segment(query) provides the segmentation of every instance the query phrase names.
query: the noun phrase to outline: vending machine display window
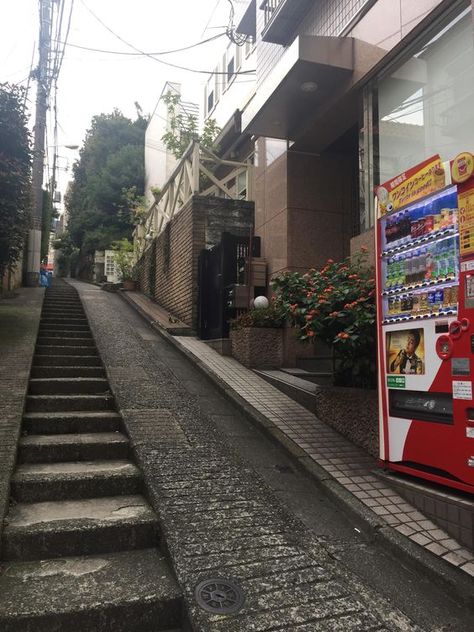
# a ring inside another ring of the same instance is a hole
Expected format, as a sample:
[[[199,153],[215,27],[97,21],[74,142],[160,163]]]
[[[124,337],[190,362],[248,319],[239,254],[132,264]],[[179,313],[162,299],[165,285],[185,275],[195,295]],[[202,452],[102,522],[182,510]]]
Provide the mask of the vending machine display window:
[[[459,247],[456,187],[451,186],[436,194],[384,216],[381,221],[383,313],[385,322],[394,322],[453,313],[457,310],[459,275]]]

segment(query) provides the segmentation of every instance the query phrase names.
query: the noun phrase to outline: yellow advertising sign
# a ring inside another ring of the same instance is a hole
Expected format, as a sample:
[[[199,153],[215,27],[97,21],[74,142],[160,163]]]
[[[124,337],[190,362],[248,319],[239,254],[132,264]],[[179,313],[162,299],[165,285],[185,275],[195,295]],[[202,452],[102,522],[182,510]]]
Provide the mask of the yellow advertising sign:
[[[474,156],[469,152],[462,152],[456,156],[452,162],[451,169],[452,178],[453,182],[458,183],[462,183],[467,181],[474,173]]]
[[[376,193],[378,200],[380,217],[391,211],[396,210],[429,194],[445,186],[445,173],[439,156],[438,154],[431,157],[422,163],[406,171],[376,188]]]
[[[459,224],[460,250],[461,257],[474,254],[474,184],[472,187],[458,192]]]

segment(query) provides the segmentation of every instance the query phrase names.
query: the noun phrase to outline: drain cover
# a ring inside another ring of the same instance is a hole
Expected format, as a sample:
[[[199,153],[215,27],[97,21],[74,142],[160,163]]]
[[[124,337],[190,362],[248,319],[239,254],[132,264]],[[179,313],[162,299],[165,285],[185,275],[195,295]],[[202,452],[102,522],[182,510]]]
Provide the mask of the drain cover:
[[[195,597],[199,605],[205,610],[212,613],[217,613],[228,614],[235,613],[241,609],[245,600],[242,590],[235,584],[227,580],[216,578],[212,578],[199,583],[195,590]]]

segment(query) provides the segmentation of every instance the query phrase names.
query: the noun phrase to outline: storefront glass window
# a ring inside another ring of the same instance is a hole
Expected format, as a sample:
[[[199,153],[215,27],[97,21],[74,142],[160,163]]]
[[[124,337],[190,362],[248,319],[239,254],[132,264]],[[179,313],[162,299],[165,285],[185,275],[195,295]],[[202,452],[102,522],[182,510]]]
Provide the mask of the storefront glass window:
[[[421,43],[416,46],[409,57],[367,89],[364,93],[360,148],[362,153],[361,178],[364,184],[361,205],[361,231],[373,226],[374,208],[372,192],[375,186],[390,179],[410,167],[437,153],[444,161],[452,158],[462,151],[474,151],[474,45],[471,3],[462,2],[456,17],[452,17]]]
[[[471,10],[467,8],[433,37],[393,73],[378,81],[378,118],[379,182],[385,181],[438,152],[443,160],[448,160],[460,152],[474,149],[474,43]]]

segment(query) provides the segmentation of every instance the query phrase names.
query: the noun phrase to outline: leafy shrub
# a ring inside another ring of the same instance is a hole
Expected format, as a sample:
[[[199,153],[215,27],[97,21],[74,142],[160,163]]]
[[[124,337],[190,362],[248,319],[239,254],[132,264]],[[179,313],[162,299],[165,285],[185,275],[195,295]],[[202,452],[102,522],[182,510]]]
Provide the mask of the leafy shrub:
[[[281,328],[286,320],[286,314],[283,308],[272,303],[269,307],[265,308],[254,309],[247,311],[231,322],[231,329],[235,330],[252,327],[259,328]]]
[[[313,269],[306,273],[288,272],[276,278],[273,283],[276,301],[283,309],[297,329],[297,337],[302,340],[318,339],[329,345],[333,346],[337,360],[338,372],[336,376],[337,383],[345,385],[365,387],[375,387],[376,369],[376,333],[375,282],[373,272],[367,265],[367,256],[365,250],[355,257],[337,263],[330,259],[320,271]]]

